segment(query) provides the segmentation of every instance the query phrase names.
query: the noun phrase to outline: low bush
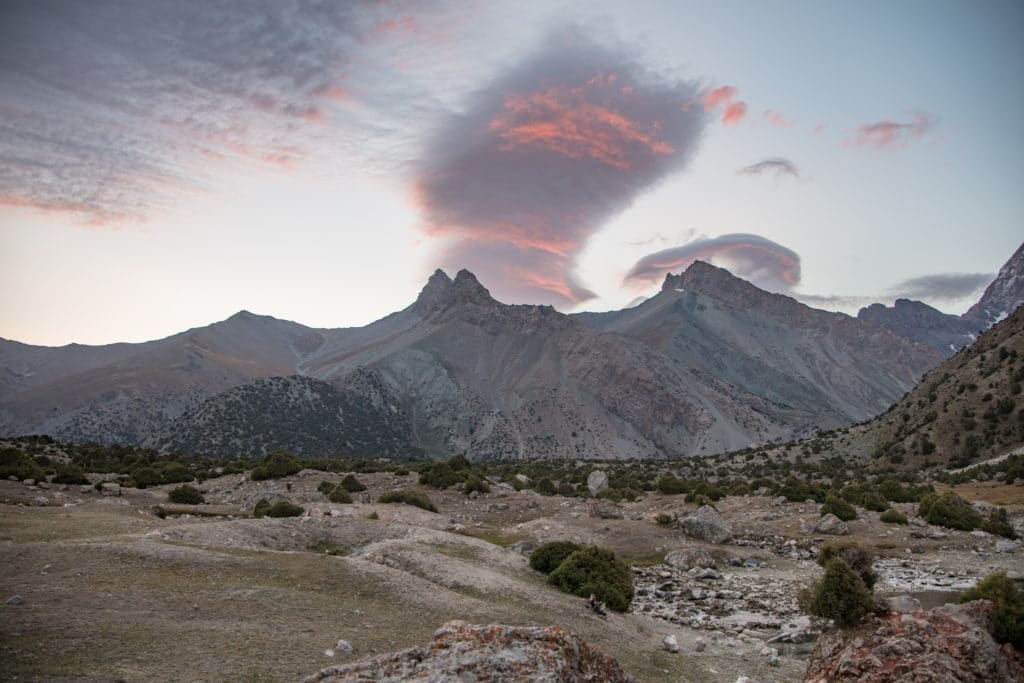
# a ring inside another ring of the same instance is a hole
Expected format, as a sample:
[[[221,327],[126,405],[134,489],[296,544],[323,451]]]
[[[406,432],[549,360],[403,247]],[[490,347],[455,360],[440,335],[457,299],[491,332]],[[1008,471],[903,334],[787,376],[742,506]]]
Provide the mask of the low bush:
[[[316,490],[326,496],[330,494],[334,489],[337,485],[336,483],[324,480],[319,483]]]
[[[378,500],[379,503],[398,503],[410,505],[429,511],[437,513],[438,511],[428,496],[421,492],[406,489],[387,492],[381,495]]]
[[[463,491],[467,496],[475,491],[479,493],[486,493],[490,492],[490,485],[474,471],[467,476]]]
[[[171,490],[168,494],[168,499],[170,503],[195,505],[205,503],[205,499],[199,490],[189,485],[182,485]]]
[[[655,518],[655,522],[660,525],[667,525],[672,524],[675,520],[674,514],[661,512],[656,514]]]
[[[286,501],[281,501],[271,504],[265,499],[260,499],[254,507],[253,516],[257,518],[265,517],[280,518],[300,516],[304,512],[304,508]]]
[[[973,588],[960,595],[957,599],[958,604],[980,599],[990,600],[995,603],[994,622],[994,638],[1000,642],[1009,643],[1019,650],[1024,650],[1024,595],[1004,572],[989,575]]]
[[[555,541],[542,544],[530,554],[529,563],[532,568],[545,574],[550,574],[572,553],[582,549],[581,545],[568,541]]]
[[[874,555],[867,549],[852,541],[825,543],[820,549],[816,561],[819,566],[825,567],[829,561],[835,558],[842,559],[850,569],[857,573],[869,590],[873,589],[878,577],[873,569]]]
[[[919,506],[919,515],[931,524],[959,530],[970,531],[980,527],[983,521],[981,515],[974,508],[972,504],[951,491],[940,494],[928,494],[922,497]]]
[[[544,477],[538,481],[534,487],[534,490],[541,495],[550,496],[555,495],[558,491],[552,480],[550,478]]]
[[[611,500],[615,502],[619,502],[626,500],[631,502],[636,500],[641,496],[641,492],[633,489],[609,488],[601,491],[596,494],[596,498]]]
[[[660,493],[668,495],[677,495],[687,493],[689,488],[686,482],[669,472],[667,472],[660,477],[657,483],[657,489]]]
[[[281,478],[298,473],[302,468],[302,464],[293,456],[283,451],[275,451],[267,456],[252,470],[251,477],[253,481]]]
[[[351,493],[366,491],[367,489],[354,475],[348,474],[341,480],[341,486],[347,491]]]
[[[857,513],[853,506],[842,498],[829,494],[826,498],[821,510],[821,517],[831,513],[843,521],[850,521],[857,518]]]
[[[824,576],[811,588],[800,592],[797,603],[805,613],[816,617],[833,620],[838,626],[846,628],[858,625],[874,610],[875,603],[872,593],[858,574],[840,557],[836,556],[826,561]]]
[[[328,495],[329,502],[337,504],[351,504],[353,500],[349,491],[345,488],[343,483],[334,487]]]
[[[980,528],[989,533],[1012,539],[1016,539],[1017,535],[1008,518],[1007,511],[1003,508],[994,508],[982,522]]]
[[[904,525],[908,523],[908,519],[905,514],[892,508],[889,508],[880,515],[880,519],[883,523]]]
[[[623,613],[628,607],[635,591],[631,569],[609,549],[592,546],[574,552],[567,556],[548,577],[548,583],[562,591],[586,598],[593,594],[609,608]]]
[[[90,483],[83,471],[78,465],[71,463],[58,466],[56,474],[52,480],[52,483],[72,485],[86,485]]]

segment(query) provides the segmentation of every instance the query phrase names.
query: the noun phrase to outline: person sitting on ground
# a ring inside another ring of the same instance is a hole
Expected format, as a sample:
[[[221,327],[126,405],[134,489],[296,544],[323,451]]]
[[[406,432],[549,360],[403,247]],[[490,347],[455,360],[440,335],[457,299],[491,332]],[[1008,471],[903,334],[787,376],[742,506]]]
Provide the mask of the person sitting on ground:
[[[592,593],[588,601],[588,604],[593,611],[599,615],[606,616],[605,605],[603,602],[598,601],[596,595]]]

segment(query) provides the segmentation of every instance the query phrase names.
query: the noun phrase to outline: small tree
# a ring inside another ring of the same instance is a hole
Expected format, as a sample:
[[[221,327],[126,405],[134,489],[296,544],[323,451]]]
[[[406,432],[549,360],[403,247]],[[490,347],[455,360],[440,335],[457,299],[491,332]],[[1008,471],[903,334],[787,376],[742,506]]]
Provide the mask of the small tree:
[[[821,548],[816,561],[819,566],[826,567],[829,561],[836,558],[842,559],[861,579],[869,590],[873,589],[878,577],[873,568],[874,556],[869,550],[853,541],[845,541],[824,544]]]
[[[928,494],[922,497],[919,506],[919,513],[922,518],[932,524],[959,530],[970,531],[980,527],[982,523],[982,517],[974,508],[970,502],[962,498],[952,491],[947,491],[941,494]]]
[[[468,496],[474,491],[481,493],[486,493],[490,492],[490,485],[475,472],[471,472],[466,479],[463,491]]]
[[[571,553],[548,577],[548,583],[565,592],[586,598],[593,594],[609,608],[621,612],[627,609],[634,593],[633,577],[630,568],[609,549],[593,546]]]
[[[826,562],[823,578],[811,588],[801,592],[798,598],[798,603],[803,611],[813,616],[832,620],[839,626],[845,628],[859,625],[874,608],[874,602],[871,592],[858,574],[840,557],[834,557]]]
[[[351,504],[353,500],[349,491],[345,488],[343,483],[335,486],[328,496],[329,502],[337,504]]]

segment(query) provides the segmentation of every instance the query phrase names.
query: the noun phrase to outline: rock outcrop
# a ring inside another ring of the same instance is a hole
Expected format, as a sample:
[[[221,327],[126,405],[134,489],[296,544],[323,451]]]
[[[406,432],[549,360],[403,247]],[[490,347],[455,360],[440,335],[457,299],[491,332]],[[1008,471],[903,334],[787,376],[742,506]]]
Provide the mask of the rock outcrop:
[[[961,605],[947,605],[928,611],[896,613],[874,618],[852,631],[830,633],[822,636],[810,658],[804,682],[836,682],[881,683],[895,680],[934,683],[982,683],[1024,680],[1024,660],[1011,646],[997,644],[991,635],[993,602],[981,600]]]
[[[329,667],[305,679],[305,683],[337,683],[374,680],[379,682],[452,680],[457,681],[589,681],[630,682],[636,680],[624,672],[612,656],[591,648],[577,635],[556,627],[520,627],[500,625],[470,625],[460,621],[450,621],[438,630],[431,644],[340,666]]]
[[[676,525],[688,535],[699,540],[717,544],[727,543],[732,540],[732,530],[715,509],[707,505],[702,505],[699,509],[679,519]]]
[[[829,513],[821,517],[814,528],[814,532],[831,535],[846,535],[850,533],[848,525],[833,514]]]

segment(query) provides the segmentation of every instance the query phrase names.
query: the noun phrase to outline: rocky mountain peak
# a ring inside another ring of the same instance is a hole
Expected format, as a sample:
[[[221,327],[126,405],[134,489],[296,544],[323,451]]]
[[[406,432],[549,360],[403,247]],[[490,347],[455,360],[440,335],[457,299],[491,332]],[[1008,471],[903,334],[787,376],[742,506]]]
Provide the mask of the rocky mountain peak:
[[[1024,243],[1022,243],[1000,270],[994,281],[987,287],[979,301],[964,314],[963,318],[979,321],[987,327],[1011,315],[1024,301]]]

